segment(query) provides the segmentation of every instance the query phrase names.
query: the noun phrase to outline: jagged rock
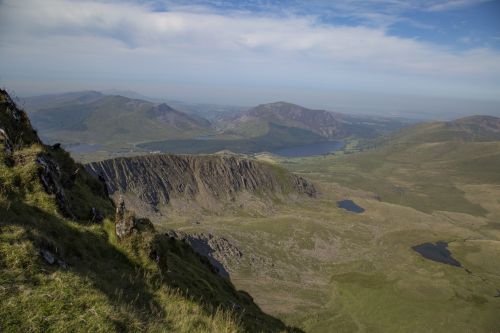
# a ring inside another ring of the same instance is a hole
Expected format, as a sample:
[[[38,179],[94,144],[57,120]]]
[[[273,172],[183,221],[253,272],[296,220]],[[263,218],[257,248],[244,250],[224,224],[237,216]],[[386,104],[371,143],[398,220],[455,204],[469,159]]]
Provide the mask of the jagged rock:
[[[228,277],[232,266],[238,265],[243,257],[243,253],[240,249],[227,239],[222,237],[216,236],[209,233],[187,233],[180,231],[170,230],[166,232],[167,236],[183,241],[190,245],[197,253],[208,258],[209,262],[217,269],[219,276]]]
[[[166,207],[200,207],[211,211],[219,210],[221,206],[230,203],[237,207],[241,204],[246,207],[270,205],[274,198],[279,199],[286,199],[300,195],[315,197],[317,192],[313,184],[302,178],[276,166],[256,161],[232,156],[150,155],[128,158],[119,158],[92,163],[85,165],[86,170],[100,179],[106,184],[109,193],[116,201],[120,195],[124,195],[128,207],[132,208],[141,215],[149,215],[148,217],[161,219]]]
[[[63,215],[70,218],[74,219],[74,215],[72,214],[71,209],[67,200],[66,199],[63,187],[60,183],[61,173],[58,164],[49,157],[44,154],[38,154],[36,161],[40,167],[39,172],[39,176],[43,186],[45,190],[48,194],[55,194],[56,201]]]
[[[8,154],[6,155],[11,155],[13,150],[13,147],[8,135],[4,129],[2,128],[0,128],[0,140],[3,141],[5,152]]]
[[[2,132],[0,135],[3,139],[4,143],[8,141],[8,148],[11,152],[19,147],[30,145],[36,143],[41,143],[36,132],[31,125],[27,115],[23,110],[19,109],[5,90],[0,89],[0,128]]]
[[[155,230],[153,223],[147,218],[135,218],[134,221],[134,227],[140,232],[147,231],[152,232],[156,231]]]
[[[40,252],[40,253],[42,257],[47,263],[51,265],[55,263],[56,261],[55,256],[49,251],[45,249],[41,249]]]
[[[46,263],[50,265],[56,264],[65,270],[70,268],[69,267],[69,266],[65,261],[61,259],[56,257],[52,252],[46,249],[40,249],[40,254]]]
[[[61,143],[56,143],[54,144],[50,147],[52,150],[60,150],[61,148]]]
[[[293,178],[293,186],[299,193],[303,193],[306,194],[311,197],[315,197],[317,195],[317,191],[314,185],[305,179],[297,176]]]
[[[125,202],[121,199],[116,209],[115,222],[115,232],[119,239],[122,239],[132,234],[134,227],[135,227],[134,218],[132,214],[126,210],[125,206]]]

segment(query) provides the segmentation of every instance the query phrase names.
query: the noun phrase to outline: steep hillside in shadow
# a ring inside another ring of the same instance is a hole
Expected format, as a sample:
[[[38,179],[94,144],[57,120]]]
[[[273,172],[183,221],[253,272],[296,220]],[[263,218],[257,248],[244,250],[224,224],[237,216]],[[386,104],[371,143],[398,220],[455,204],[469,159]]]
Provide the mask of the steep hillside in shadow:
[[[263,313],[247,293],[236,290],[229,279],[221,278],[208,259],[197,254],[185,243],[155,232],[149,220],[135,217],[123,204],[116,209],[108,198],[106,189],[100,181],[92,177],[58,145],[46,146],[42,144],[24,112],[18,109],[3,89],[0,93],[0,298],[0,332],[33,331],[67,332],[72,331],[99,332],[257,332],[295,331],[278,320]]]

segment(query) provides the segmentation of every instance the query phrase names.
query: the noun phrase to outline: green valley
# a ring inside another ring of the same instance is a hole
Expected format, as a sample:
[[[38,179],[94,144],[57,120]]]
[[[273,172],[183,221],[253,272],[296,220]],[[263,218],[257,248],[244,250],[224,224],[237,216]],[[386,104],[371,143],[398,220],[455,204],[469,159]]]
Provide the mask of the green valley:
[[[498,219],[500,215],[499,142],[491,139],[492,135],[469,137],[469,127],[454,129],[454,135],[447,134],[448,129],[464,122],[460,120],[452,123],[432,123],[415,126],[374,142],[375,146],[356,153],[336,153],[332,155],[306,158],[286,159],[268,155],[256,156],[266,161],[283,166],[312,181],[318,187],[318,198],[303,198],[254,209],[245,208],[211,212],[172,207],[163,220],[156,224],[160,230],[176,229],[188,233],[204,233],[227,237],[244,255],[237,261],[227,260],[227,269],[235,285],[250,291],[261,308],[309,332],[363,332],[494,331],[498,326],[500,276],[495,263],[500,253],[500,238]],[[445,241],[454,256],[463,266],[455,267],[425,259],[412,249],[416,244]],[[366,210],[358,215],[338,208],[336,202],[348,197]],[[498,118],[489,118],[487,125],[493,133],[498,130]],[[479,117],[470,121],[474,124],[485,120]]]

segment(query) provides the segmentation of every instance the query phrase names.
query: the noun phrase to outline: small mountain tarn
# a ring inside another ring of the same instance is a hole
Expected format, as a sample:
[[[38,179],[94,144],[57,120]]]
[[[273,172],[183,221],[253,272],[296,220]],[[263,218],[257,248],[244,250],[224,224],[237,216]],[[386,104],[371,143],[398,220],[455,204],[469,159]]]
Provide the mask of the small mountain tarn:
[[[359,206],[351,200],[341,200],[336,202],[338,207],[348,211],[351,212],[359,214],[359,213],[363,213],[365,210],[365,209]]]
[[[432,243],[425,243],[418,245],[412,247],[413,250],[417,252],[425,258],[433,261],[454,266],[458,267],[462,267],[461,263],[457,259],[453,258],[451,253],[448,249],[448,243],[443,241],[439,241],[434,244]]]

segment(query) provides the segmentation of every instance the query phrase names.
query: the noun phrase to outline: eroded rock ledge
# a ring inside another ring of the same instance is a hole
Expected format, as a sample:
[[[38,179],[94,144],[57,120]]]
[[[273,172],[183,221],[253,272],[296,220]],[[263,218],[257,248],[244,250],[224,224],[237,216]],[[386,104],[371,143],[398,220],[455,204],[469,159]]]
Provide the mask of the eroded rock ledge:
[[[216,236],[210,233],[197,232],[193,233],[187,233],[180,231],[170,230],[166,232],[167,236],[186,242],[198,253],[208,258],[211,264],[218,270],[218,274],[224,277],[229,277],[229,272],[231,268],[241,263],[243,252],[234,243],[223,237]]]
[[[88,171],[106,183],[109,194],[117,201],[122,195],[128,206],[144,215],[150,216],[156,211],[174,202],[181,202],[207,209],[215,210],[225,203],[232,203],[236,206],[243,206],[248,201],[248,197],[244,199],[239,198],[244,192],[261,201],[270,202],[274,199],[281,199],[293,196],[315,197],[317,193],[315,186],[304,178],[293,174],[277,166],[252,160],[229,156],[157,155],[137,156],[139,157],[119,158],[90,163],[85,166]]]

